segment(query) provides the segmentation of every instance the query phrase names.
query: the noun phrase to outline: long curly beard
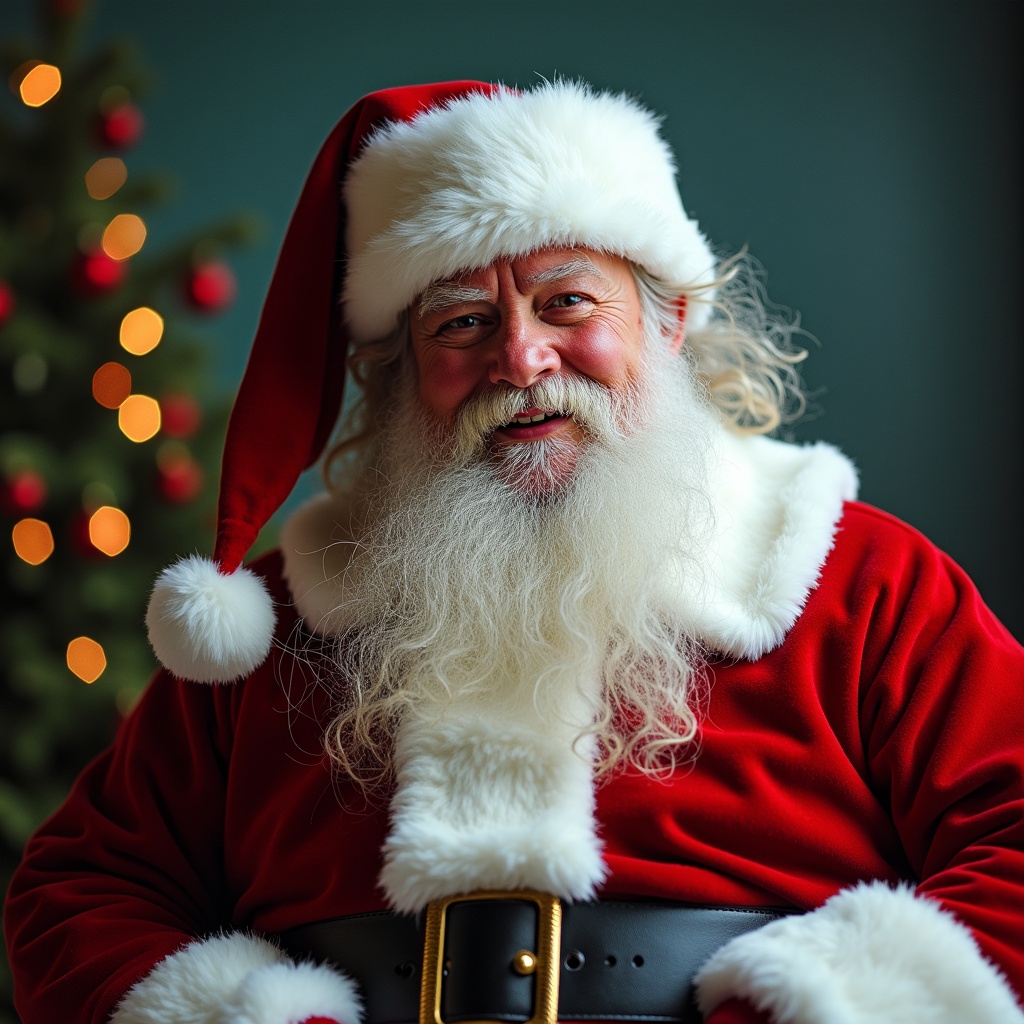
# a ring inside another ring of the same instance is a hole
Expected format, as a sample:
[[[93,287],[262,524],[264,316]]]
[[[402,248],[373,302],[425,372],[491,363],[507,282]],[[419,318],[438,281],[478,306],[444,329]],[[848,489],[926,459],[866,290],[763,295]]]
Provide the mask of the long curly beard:
[[[700,678],[700,652],[672,611],[667,576],[684,572],[697,587],[710,524],[705,468],[715,416],[686,361],[658,350],[647,356],[639,378],[628,390],[613,393],[587,379],[559,375],[527,391],[499,387],[467,404],[453,430],[424,415],[409,374],[402,383],[394,412],[360,474],[355,516],[361,527],[334,618],[345,624],[334,653],[340,681],[339,712],[328,734],[328,752],[343,771],[362,781],[387,777],[395,729],[408,716],[439,720],[451,706],[486,708],[496,717],[528,701],[540,714],[559,716],[583,697],[591,709],[579,736],[592,735],[598,775],[626,763],[656,774],[685,756],[696,730],[695,687]],[[495,446],[492,432],[530,405],[571,414],[584,436],[580,445],[554,440]]]

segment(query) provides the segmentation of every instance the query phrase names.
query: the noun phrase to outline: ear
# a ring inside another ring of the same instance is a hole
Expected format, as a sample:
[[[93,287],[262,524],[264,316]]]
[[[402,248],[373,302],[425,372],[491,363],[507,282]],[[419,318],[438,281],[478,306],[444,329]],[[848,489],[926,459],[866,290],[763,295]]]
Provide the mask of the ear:
[[[677,321],[675,327],[675,332],[668,340],[669,351],[677,355],[682,349],[685,343],[685,327],[687,304],[687,296],[681,294],[673,304],[676,310]]]

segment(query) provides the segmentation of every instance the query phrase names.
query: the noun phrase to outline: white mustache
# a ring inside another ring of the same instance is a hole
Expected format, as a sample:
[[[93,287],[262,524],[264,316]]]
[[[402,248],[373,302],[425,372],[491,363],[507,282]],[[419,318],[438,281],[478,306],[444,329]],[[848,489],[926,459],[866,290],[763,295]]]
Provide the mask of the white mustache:
[[[534,408],[571,417],[585,433],[596,439],[621,436],[622,428],[615,413],[616,400],[606,388],[586,378],[560,374],[544,378],[525,389],[503,384],[468,400],[458,414],[454,440],[459,451],[476,451],[482,448],[495,430],[508,424],[526,409]]]

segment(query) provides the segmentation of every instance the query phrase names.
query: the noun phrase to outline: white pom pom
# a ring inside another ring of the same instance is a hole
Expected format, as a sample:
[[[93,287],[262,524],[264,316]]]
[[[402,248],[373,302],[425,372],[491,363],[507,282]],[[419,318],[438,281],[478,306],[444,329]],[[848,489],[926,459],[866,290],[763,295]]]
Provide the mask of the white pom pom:
[[[252,671],[267,658],[274,630],[275,618],[271,598],[262,580],[248,569],[240,568],[230,575],[223,575],[212,561],[191,555],[166,568],[158,577],[151,596],[146,618],[150,642],[160,662],[177,677],[194,682],[231,682]]]

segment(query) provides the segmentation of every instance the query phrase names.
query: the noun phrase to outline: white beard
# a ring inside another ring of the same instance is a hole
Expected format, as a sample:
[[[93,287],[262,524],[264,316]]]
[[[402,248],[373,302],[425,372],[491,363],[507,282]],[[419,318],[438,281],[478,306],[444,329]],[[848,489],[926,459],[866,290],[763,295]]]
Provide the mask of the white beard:
[[[685,359],[670,356],[659,346],[629,394],[612,394],[587,379],[559,378],[529,392],[500,388],[462,412],[455,434],[424,416],[407,373],[394,410],[363,473],[355,513],[358,525],[356,548],[342,580],[342,602],[332,618],[345,624],[336,657],[351,700],[337,720],[332,751],[348,771],[386,769],[394,728],[409,716],[437,722],[452,707],[485,709],[495,719],[530,708],[543,717],[571,723],[576,734],[598,735],[598,767],[603,770],[623,761],[649,768],[667,752],[670,759],[696,728],[691,703],[695,647],[662,601],[665,565],[700,571],[711,521],[705,483],[714,416]],[[490,433],[527,405],[571,411],[586,436],[578,459],[559,442],[533,442],[490,448]]]

